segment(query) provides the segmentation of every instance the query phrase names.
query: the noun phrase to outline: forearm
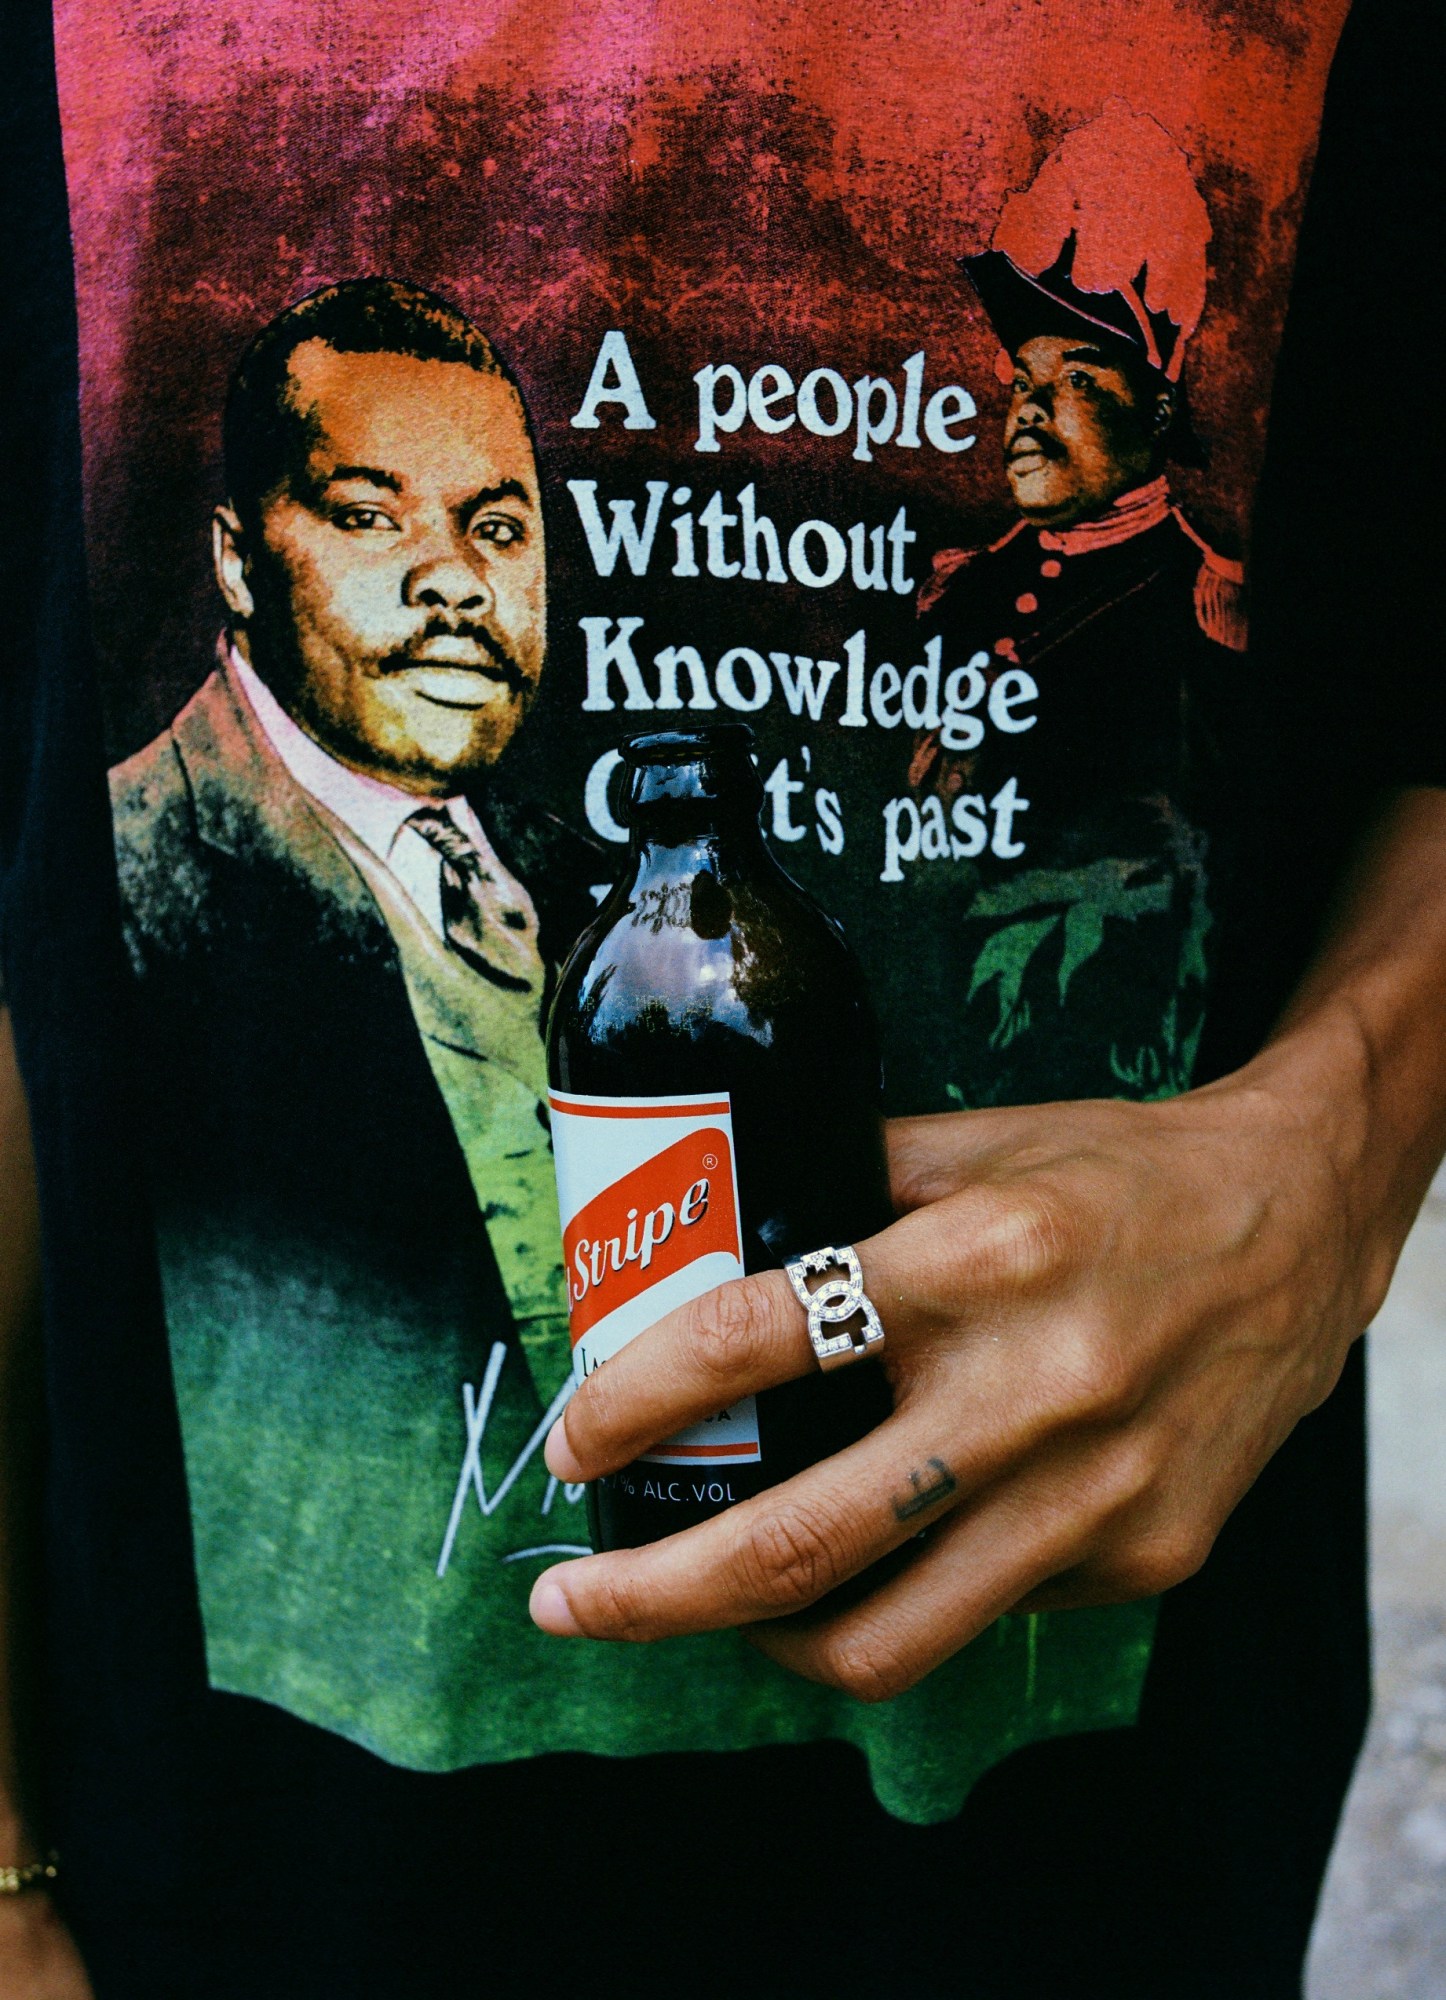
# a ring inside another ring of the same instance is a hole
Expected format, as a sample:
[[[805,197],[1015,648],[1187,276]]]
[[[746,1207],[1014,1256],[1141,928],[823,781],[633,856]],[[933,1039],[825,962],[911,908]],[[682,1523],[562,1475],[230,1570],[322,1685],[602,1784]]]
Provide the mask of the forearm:
[[[25,1102],[16,1065],[8,1013],[0,1007],[0,1863],[31,1859],[20,1799],[15,1719],[18,1673],[25,1637],[25,1556],[34,1515],[35,1429],[37,1415],[38,1277],[38,1222],[33,1161]]]
[[[1380,1305],[1402,1244],[1446,1145],[1446,789],[1419,789],[1397,794],[1387,804],[1343,882],[1326,938],[1265,1049],[1246,1069],[1218,1089],[1262,1089],[1299,1118],[1306,1141],[1324,1154],[1350,1236],[1358,1246],[1362,1325]]]

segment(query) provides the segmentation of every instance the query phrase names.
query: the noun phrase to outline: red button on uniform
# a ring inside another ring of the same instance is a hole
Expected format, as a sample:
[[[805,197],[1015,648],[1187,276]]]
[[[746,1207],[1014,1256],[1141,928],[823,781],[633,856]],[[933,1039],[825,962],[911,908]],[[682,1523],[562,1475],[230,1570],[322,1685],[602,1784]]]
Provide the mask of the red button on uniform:
[[[1041,575],[1047,578],[1057,578],[1061,573],[1062,566],[1059,560],[1054,558],[1048,558],[1041,563]]]
[[[1039,609],[1038,600],[1034,594],[1025,591],[1016,600],[1016,610],[1021,614],[1026,616],[1034,614]]]
[[[993,650],[998,655],[1007,659],[1012,659],[1016,657],[1016,642],[1013,637],[1006,636],[995,642]]]

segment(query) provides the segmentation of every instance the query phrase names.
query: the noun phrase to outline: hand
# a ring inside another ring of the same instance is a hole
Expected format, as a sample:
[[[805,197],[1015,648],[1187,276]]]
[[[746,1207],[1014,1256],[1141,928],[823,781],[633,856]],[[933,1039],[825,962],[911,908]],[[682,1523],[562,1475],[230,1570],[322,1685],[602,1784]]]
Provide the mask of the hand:
[[[93,2000],[92,1989],[77,1950],[48,1895],[34,1889],[0,1899],[0,1993],[8,2000]]]
[[[1330,1393],[1349,1347],[1383,1295],[1394,1253],[1353,1215],[1340,1165],[1350,1116],[1330,1089],[1305,1090],[1284,1064],[1262,1058],[1235,1078],[1165,1103],[1091,1101],[910,1119],[889,1128],[894,1194],[903,1218],[859,1247],[867,1288],[884,1321],[895,1414],[866,1439],[800,1476],[660,1544],[558,1564],[536,1582],[532,1616],[553,1634],[636,1640],[742,1625],[783,1665],[870,1701],[901,1693],[1006,1612],[1092,1605],[1151,1595],[1185,1579],[1201,1565],[1227,1516],[1300,1417]],[[740,1279],[669,1315],[580,1386],[546,1445],[548,1467],[565,1480],[592,1480],[714,1409],[814,1367],[802,1313],[781,1271]],[[928,1528],[913,1558],[850,1608],[784,1620]]]

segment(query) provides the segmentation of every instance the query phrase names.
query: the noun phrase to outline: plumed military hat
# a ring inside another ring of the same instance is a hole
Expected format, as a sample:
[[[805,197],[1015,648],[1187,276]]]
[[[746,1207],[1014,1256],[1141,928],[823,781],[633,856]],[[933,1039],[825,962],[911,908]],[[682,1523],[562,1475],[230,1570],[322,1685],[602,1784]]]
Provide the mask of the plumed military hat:
[[[1204,311],[1209,217],[1185,154],[1157,121],[1112,98],[1098,118],[1073,131],[1045,161],[1029,187],[1008,197],[988,250],[960,259],[1003,346],[1012,355],[1025,340],[1046,333],[1119,343],[1171,384],[1179,381],[1186,345]]]

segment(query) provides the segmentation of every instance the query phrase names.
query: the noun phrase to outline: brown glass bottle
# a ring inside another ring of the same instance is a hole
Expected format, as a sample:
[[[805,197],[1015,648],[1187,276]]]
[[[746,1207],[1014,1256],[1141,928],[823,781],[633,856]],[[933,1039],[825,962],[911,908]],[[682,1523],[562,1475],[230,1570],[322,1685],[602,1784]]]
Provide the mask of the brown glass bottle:
[[[752,731],[737,724],[635,737],[623,746],[631,864],[564,967],[551,1013],[547,1048],[575,1336],[589,1312],[616,1326],[631,1312],[633,1332],[732,1271],[768,1269],[810,1249],[864,1239],[891,1221],[883,1137],[878,1033],[862,971],[838,927],[774,860],[758,823],[763,791],[751,759]],[[831,1455],[881,1421],[891,1406],[883,1370],[870,1361],[826,1375],[816,1371],[758,1396],[754,1404],[681,1434],[677,1450],[593,1483],[587,1499],[595,1548],[633,1547],[682,1529]],[[734,1242],[726,1138],[730,1128],[739,1230]],[[626,1292],[631,1303],[610,1321],[603,1308]],[[579,1158],[591,1149],[597,1155],[580,1179]],[[685,1260],[711,1244],[715,1261]]]

